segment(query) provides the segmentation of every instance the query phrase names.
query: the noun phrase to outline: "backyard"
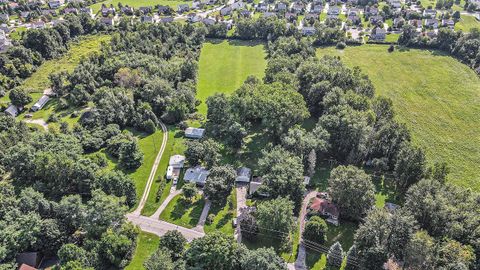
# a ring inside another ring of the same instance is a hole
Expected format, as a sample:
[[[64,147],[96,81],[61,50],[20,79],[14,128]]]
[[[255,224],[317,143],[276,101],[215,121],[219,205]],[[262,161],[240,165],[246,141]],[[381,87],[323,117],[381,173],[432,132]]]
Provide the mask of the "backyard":
[[[191,201],[187,200],[181,193],[172,199],[168,204],[165,209],[160,215],[160,219],[174,224],[188,228],[192,228],[196,226],[198,222],[204,206],[205,202],[204,198],[199,194]]]
[[[363,72],[369,76],[376,88],[377,94],[386,96],[392,99],[399,120],[406,123],[412,133],[414,142],[423,147],[430,162],[447,162],[451,170],[448,181],[462,186],[471,187],[475,190],[480,190],[480,183],[476,178],[480,172],[480,139],[479,135],[480,128],[480,80],[470,68],[451,57],[435,51],[409,49],[401,50],[397,49],[392,53],[387,53],[388,46],[374,45],[365,45],[356,47],[349,47],[344,50],[337,50],[333,48],[320,48],[317,52],[318,56],[327,55],[340,56],[342,60],[351,66],[360,66]]]

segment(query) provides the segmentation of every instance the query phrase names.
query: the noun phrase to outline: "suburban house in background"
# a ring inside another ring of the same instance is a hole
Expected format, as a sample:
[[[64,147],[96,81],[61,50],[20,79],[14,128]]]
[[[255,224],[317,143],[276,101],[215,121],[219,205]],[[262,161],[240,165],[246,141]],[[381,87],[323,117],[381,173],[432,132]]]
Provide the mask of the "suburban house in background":
[[[206,182],[209,172],[206,168],[199,166],[195,166],[197,167],[190,168],[186,170],[184,177],[184,181],[187,182],[195,183],[198,185],[204,186]]]
[[[251,169],[244,167],[242,167],[238,169],[237,172],[236,182],[239,183],[249,183],[251,178]]]
[[[185,131],[185,137],[187,138],[196,139],[200,139],[204,136],[205,130],[206,129],[198,128],[188,127]]]
[[[185,157],[181,155],[173,155],[175,156],[171,156],[169,161],[169,165],[167,168],[166,179],[171,180],[172,178],[175,185],[181,173],[181,170],[184,166],[185,161]]]

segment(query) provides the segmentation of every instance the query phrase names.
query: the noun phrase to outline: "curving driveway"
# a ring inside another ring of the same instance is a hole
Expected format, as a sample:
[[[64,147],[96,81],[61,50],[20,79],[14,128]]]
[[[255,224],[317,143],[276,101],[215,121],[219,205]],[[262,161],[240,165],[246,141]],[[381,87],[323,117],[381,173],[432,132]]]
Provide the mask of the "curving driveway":
[[[168,138],[168,131],[165,125],[161,122],[160,121],[160,125],[162,129],[163,133],[163,138],[161,147],[157,155],[152,168],[143,194],[138,206],[134,211],[132,214],[139,216],[147,200],[152,184],[154,180],[155,176],[157,170],[164,151],[165,150]]]

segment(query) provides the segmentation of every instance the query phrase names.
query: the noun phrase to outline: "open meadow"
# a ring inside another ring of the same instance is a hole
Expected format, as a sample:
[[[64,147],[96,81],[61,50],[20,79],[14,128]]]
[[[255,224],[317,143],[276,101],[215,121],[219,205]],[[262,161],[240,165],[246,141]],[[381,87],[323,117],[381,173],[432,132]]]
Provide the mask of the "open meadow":
[[[264,46],[262,43],[236,41],[214,40],[204,43],[201,53],[199,63],[199,71],[197,89],[197,97],[202,103],[198,108],[199,112],[206,115],[207,109],[205,102],[207,98],[215,93],[221,92],[229,94],[233,92],[242,85],[244,81],[249,75],[253,75],[259,78],[263,78],[266,65]]]
[[[480,79],[470,68],[451,57],[435,51],[421,50],[396,50],[392,53],[387,52],[388,46],[370,45],[355,47],[349,47],[344,50],[337,50],[333,48],[322,48],[317,51],[318,56],[329,55],[340,56],[342,60],[350,66],[359,66],[365,74],[369,76],[376,88],[377,94],[386,96],[392,99],[399,120],[406,123],[412,133],[414,142],[426,149],[428,160],[432,162],[444,161],[448,163],[451,171],[447,181],[467,187],[471,187],[475,190],[480,190],[480,182],[478,176],[480,172],[480,136]]]
[[[81,59],[89,54],[100,50],[102,42],[108,42],[112,36],[106,35],[93,35],[91,36],[83,37],[77,42],[70,43],[70,47],[67,53],[60,57],[60,58],[49,60],[43,63],[32,76],[26,79],[22,84],[24,88],[32,90],[34,92],[43,92],[44,89],[49,87],[50,82],[48,76],[52,73],[57,73],[63,71],[71,72],[77,66]]]

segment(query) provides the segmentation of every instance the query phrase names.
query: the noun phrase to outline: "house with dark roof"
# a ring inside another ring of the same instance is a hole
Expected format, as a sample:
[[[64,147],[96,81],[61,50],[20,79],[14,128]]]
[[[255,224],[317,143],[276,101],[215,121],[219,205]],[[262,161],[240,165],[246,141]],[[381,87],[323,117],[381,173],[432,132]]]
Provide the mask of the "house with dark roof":
[[[220,13],[222,16],[226,16],[231,14],[232,12],[232,8],[229,6],[225,6],[227,7],[223,7],[220,11]]]
[[[181,4],[177,6],[177,12],[180,13],[187,12],[191,9],[190,8],[188,4]]]
[[[370,39],[375,40],[385,40],[386,36],[386,30],[384,28],[376,27],[372,30],[372,31],[370,35]]]
[[[128,6],[125,6],[121,8],[121,12],[125,15],[129,16],[134,15],[134,10],[133,8]]]

